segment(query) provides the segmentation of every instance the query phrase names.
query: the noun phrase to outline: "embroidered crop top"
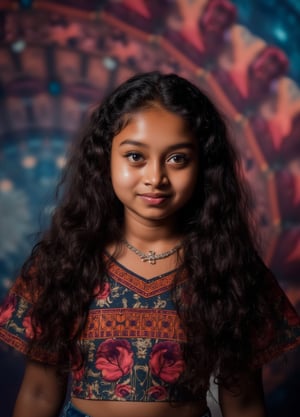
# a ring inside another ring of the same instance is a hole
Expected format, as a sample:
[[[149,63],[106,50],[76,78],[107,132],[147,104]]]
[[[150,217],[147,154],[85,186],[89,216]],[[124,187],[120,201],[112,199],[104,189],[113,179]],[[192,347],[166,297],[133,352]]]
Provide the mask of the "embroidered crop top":
[[[175,309],[171,295],[175,270],[151,279],[146,279],[133,273],[118,263],[111,257],[105,285],[102,291],[96,295],[90,307],[86,328],[81,337],[80,342],[84,348],[84,367],[72,373],[72,386],[71,395],[78,398],[99,400],[154,401],[170,401],[168,400],[184,401],[181,391],[174,391],[174,385],[185,368],[180,345],[185,342],[185,336]],[[262,340],[257,340],[257,354],[254,360],[254,365],[259,366],[300,343],[300,320],[292,306],[275,280],[272,281],[271,299],[282,309],[282,322],[270,325],[274,342],[266,351]],[[30,322],[30,310],[31,306],[26,293],[21,291],[22,287],[17,280],[0,311],[0,339],[26,354],[27,339],[33,337]],[[184,273],[175,291],[182,291],[187,278]],[[35,359],[47,362],[45,353]],[[203,405],[206,401],[206,393],[203,393]]]

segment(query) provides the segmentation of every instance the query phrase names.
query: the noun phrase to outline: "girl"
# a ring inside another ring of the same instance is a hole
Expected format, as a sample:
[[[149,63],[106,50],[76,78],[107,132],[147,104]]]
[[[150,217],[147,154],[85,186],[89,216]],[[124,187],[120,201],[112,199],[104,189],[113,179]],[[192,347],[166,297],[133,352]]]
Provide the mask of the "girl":
[[[197,87],[181,77],[154,72],[135,76],[116,89],[92,114],[79,142],[75,145],[63,179],[64,190],[49,229],[35,248],[10,292],[1,314],[0,338],[28,355],[28,362],[14,411],[14,417],[56,417],[65,398],[68,372],[72,373],[71,402],[65,407],[64,416],[119,417],[200,417],[211,416],[205,400],[211,374],[219,386],[219,397],[223,417],[262,417],[266,415],[263,398],[261,367],[265,362],[300,343],[300,321],[291,305],[257,254],[249,214],[247,198],[238,169],[236,156],[227,136],[225,125],[213,104]]]

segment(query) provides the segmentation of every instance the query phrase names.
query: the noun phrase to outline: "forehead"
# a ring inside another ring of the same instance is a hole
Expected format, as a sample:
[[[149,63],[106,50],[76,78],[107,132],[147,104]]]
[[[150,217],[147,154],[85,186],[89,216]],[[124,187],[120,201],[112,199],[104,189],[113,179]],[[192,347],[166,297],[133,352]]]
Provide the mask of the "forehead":
[[[125,119],[125,127],[114,137],[117,140],[126,136],[130,137],[131,136],[138,137],[141,139],[158,137],[162,138],[173,137],[174,139],[178,137],[182,138],[184,137],[189,138],[193,137],[187,128],[186,121],[180,116],[160,107],[153,107],[141,110],[133,114],[128,115]]]

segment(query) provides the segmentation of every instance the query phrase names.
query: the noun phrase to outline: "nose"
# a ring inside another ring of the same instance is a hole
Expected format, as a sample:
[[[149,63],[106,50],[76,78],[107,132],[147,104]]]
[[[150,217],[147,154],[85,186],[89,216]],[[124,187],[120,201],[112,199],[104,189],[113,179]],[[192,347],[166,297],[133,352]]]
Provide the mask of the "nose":
[[[152,186],[153,188],[168,184],[168,179],[166,169],[164,165],[159,161],[154,161],[148,162],[145,168],[144,179],[144,181],[145,185]]]

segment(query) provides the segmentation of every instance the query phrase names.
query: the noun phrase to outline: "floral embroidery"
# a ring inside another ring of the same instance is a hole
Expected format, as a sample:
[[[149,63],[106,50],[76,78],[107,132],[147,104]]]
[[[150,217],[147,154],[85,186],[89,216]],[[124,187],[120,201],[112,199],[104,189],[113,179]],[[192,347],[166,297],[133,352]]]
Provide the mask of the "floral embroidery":
[[[156,401],[160,401],[165,400],[167,399],[168,395],[166,388],[162,386],[152,386],[152,387],[148,389],[147,393],[150,398]]]
[[[95,290],[95,295],[97,300],[101,300],[105,299],[109,296],[110,292],[110,286],[108,282],[105,282],[102,291],[100,291],[100,286],[97,286]]]
[[[134,388],[131,386],[127,384],[117,384],[115,390],[115,396],[122,399],[126,399],[130,394],[134,393]]]
[[[148,350],[152,345],[151,339],[147,338],[141,339],[143,338],[137,338],[135,342],[133,342],[133,345],[136,346],[137,350],[137,358],[140,359],[146,359]]]
[[[173,383],[177,381],[180,375],[184,369],[184,363],[181,350],[179,344],[174,342],[162,342],[154,345],[151,353],[149,365],[152,373],[156,376],[160,377],[164,381],[168,383]]]
[[[103,379],[109,381],[116,381],[123,376],[129,373],[133,366],[133,353],[130,345],[127,340],[117,340],[109,339],[100,344],[96,354],[96,368],[101,370]]]
[[[0,311],[0,325],[3,325],[7,323],[11,318],[15,310],[16,306],[16,298],[14,294],[10,294],[6,299]]]
[[[34,333],[33,331],[31,318],[28,314],[23,320],[22,323],[25,330],[25,334],[27,338],[32,339],[34,337]]]
[[[95,289],[94,291],[95,299],[96,306],[102,308],[106,306],[107,308],[112,303],[111,299],[111,295],[113,295],[113,293],[110,284],[106,281],[101,289],[100,285],[98,285]]]
[[[81,385],[77,386],[74,387],[73,385],[73,391],[72,389],[73,396],[77,397],[81,397],[82,393],[83,393],[83,389]]]
[[[75,366],[73,371],[72,396],[84,399],[127,401],[184,401],[184,392],[174,385],[184,370],[181,345],[186,342],[186,337],[175,308],[173,295],[175,290],[176,299],[180,300],[180,308],[185,309],[192,299],[186,288],[186,279],[179,282],[176,289],[172,287],[175,271],[147,280],[132,274],[112,261],[102,289],[97,288],[90,306],[86,327],[81,335],[80,344],[84,353],[84,365],[80,369]],[[257,367],[300,342],[300,322],[294,310],[277,284],[271,282],[269,295],[282,317],[277,321],[271,319],[262,328],[259,335],[257,328],[253,333],[253,342],[255,354],[253,365]],[[0,339],[24,353],[27,352],[28,339],[33,337],[31,314],[32,305],[23,285],[17,283],[12,289],[4,305],[0,311]],[[35,359],[55,364],[55,356],[49,361],[49,352],[41,351],[36,354]],[[273,340],[270,348],[266,349],[263,342],[267,339]]]

